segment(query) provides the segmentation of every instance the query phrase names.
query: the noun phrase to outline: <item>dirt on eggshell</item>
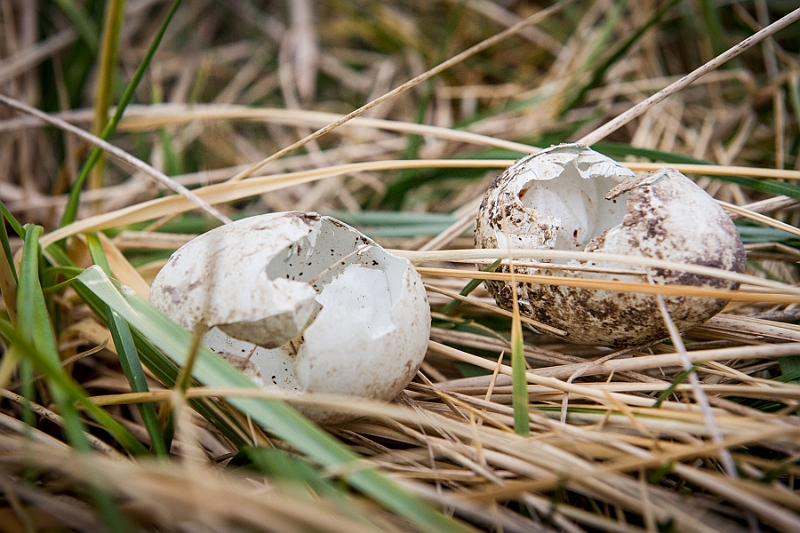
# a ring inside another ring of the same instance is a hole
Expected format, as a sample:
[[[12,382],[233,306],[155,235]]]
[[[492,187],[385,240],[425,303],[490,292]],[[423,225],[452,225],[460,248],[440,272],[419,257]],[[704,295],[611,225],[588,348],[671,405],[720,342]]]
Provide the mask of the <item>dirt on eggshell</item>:
[[[478,248],[572,250],[653,258],[686,264],[701,265],[737,272],[744,272],[745,252],[736,227],[724,211],[706,192],[676,170],[667,168],[642,176],[634,176],[632,171],[581,145],[560,145],[519,161],[494,181],[482,203],[476,227],[475,242]],[[516,283],[520,314],[568,332],[568,342],[619,347],[646,344],[668,337],[668,333],[654,295],[525,283]],[[684,331],[703,322],[720,311],[727,302],[723,300],[678,296],[664,296],[668,311],[679,330]],[[739,284],[718,278],[660,269],[650,269],[653,281],[659,284],[676,284],[736,290]],[[515,272],[521,273],[640,282],[648,282],[644,275],[592,273],[524,266],[525,260],[516,260]],[[513,295],[511,282],[487,281],[487,286],[501,308],[512,310]],[[600,268],[648,272],[645,268],[620,263],[593,261],[582,264]],[[497,270],[508,273],[507,266]]]

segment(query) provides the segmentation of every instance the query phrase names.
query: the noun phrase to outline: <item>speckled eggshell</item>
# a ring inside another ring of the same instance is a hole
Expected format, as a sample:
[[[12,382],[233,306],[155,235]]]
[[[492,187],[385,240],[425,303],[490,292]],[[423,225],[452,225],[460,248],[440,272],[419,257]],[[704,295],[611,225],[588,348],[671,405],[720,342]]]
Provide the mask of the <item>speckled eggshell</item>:
[[[745,252],[739,235],[730,218],[711,196],[678,171],[666,168],[643,176],[636,176],[628,169],[582,145],[566,143],[519,160],[492,183],[481,205],[476,225],[475,242],[477,248],[571,250],[646,257],[744,272]],[[519,309],[523,315],[568,332],[566,340],[574,343],[622,347],[647,344],[669,336],[654,295],[522,283],[517,283]],[[693,297],[670,296],[664,298],[671,317],[681,332],[704,322],[722,309],[727,301]],[[735,290],[739,285],[730,281],[680,272],[651,269],[652,277],[657,284],[678,284]],[[522,273],[642,282],[643,276],[585,272],[516,266],[514,271]],[[501,308],[512,309],[512,286],[511,282],[489,281],[485,284]],[[583,264],[608,269],[647,271],[645,267],[609,262],[592,261]]]
[[[354,229],[334,219],[303,211],[254,216],[213,230],[189,242],[172,255],[151,286],[151,302],[190,331],[200,322],[211,328],[202,341],[263,386],[301,392],[319,392],[359,396],[390,401],[412,380],[426,353],[430,329],[430,312],[421,278],[409,261],[391,254]],[[299,405],[300,410],[318,422],[329,423],[350,418],[333,410]]]

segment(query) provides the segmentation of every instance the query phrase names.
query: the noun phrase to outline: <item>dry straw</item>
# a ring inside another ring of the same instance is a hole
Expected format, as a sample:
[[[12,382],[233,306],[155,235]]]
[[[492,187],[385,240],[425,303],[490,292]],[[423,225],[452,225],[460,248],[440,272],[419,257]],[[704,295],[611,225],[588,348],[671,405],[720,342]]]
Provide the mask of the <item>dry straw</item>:
[[[44,114],[30,106],[38,89],[20,75],[34,76],[41,60],[52,58],[57,80],[53,95],[69,108],[61,52],[82,34],[55,16],[58,32],[38,43],[13,23],[36,18],[35,3],[2,10],[8,42],[21,38],[17,51],[0,43],[0,79],[3,103],[30,116],[1,117],[0,132],[16,144],[0,144],[0,176],[19,176],[18,182],[0,181],[0,197],[22,221],[48,222],[48,211],[63,207],[65,187],[46,190],[43,167],[56,169],[52,141],[40,127],[44,122],[105,150],[138,172],[127,182],[87,194],[83,201],[102,200],[108,211],[48,232],[40,242],[54,262],[60,254],[47,246],[72,236],[71,257],[81,266],[89,266],[81,234],[155,221],[153,226],[100,241],[114,276],[143,296],[163,258],[155,252],[174,249],[189,237],[157,231],[159,224],[187,220],[177,215],[199,208],[224,222],[242,206],[249,211],[307,206],[321,210],[351,210],[365,221],[388,188],[387,173],[455,170],[488,175],[453,185],[435,178],[404,193],[408,210],[453,212],[455,223],[417,237],[386,240],[424,274],[435,320],[426,360],[417,378],[392,405],[333,395],[296,394],[242,387],[198,386],[185,373],[179,395],[148,375],[149,392],[134,392],[118,365],[125,348],[70,289],[50,288],[60,306],[58,347],[65,373],[146,447],[151,439],[136,406],[152,403],[177,417],[171,456],[155,461],[129,457],[120,443],[94,427],[82,433],[92,452],[76,453],[59,429],[71,421],[50,404],[48,374],[30,374],[42,397],[31,403],[20,395],[27,378],[16,371],[19,352],[7,351],[0,366],[0,458],[1,521],[33,532],[49,516],[60,529],[101,530],[105,508],[91,497],[93,484],[114,497],[114,508],[145,529],[411,531],[408,523],[328,481],[360,472],[380,471],[413,494],[479,529],[526,532],[800,531],[797,483],[800,334],[798,304],[797,200],[704,178],[698,179],[732,215],[780,231],[751,244],[751,267],[745,275],[646,258],[549,251],[470,250],[464,237],[491,176],[512,161],[472,158],[468,151],[485,146],[530,154],[538,148],[507,139],[532,139],[554,132],[592,145],[611,134],[635,147],[716,161],[713,165],[674,165],[695,176],[743,176],[796,184],[800,176],[789,149],[798,114],[794,100],[800,77],[796,58],[771,39],[800,16],[799,9],[770,25],[766,0],[755,0],[757,22],[739,6],[724,15],[761,30],[725,52],[725,37],[696,37],[680,30],[677,44],[656,25],[610,66],[573,109],[561,109],[575,87],[586,87],[600,53],[643,26],[652,14],[649,3],[561,2],[531,15],[485,1],[448,2],[465,11],[446,46],[464,51],[433,62],[425,47],[425,18],[409,19],[428,8],[389,2],[375,4],[368,25],[355,16],[346,24],[310,24],[309,15],[330,3],[299,0],[287,16],[259,11],[246,1],[218,7],[207,1],[186,3],[177,14],[175,33],[204,53],[195,54],[166,39],[143,94],[165,94],[167,103],[129,107],[112,146],[73,126],[91,121],[89,109]],[[729,299],[725,313],[669,341],[620,349],[571,345],[557,329],[520,317],[525,326],[523,387],[528,397],[527,437],[519,436],[519,410],[515,413],[509,313],[500,311],[482,287],[461,291],[470,279],[505,279],[506,275],[475,270],[498,259],[575,272],[574,277],[514,273],[515,281],[664,295]],[[232,471],[245,445],[256,445],[277,464],[295,466],[308,457],[231,405],[244,398],[323,406],[360,417],[326,429],[356,457],[327,468],[308,460],[294,472],[303,482],[286,484],[275,471]],[[667,269],[739,282],[738,292],[650,284],[648,270]],[[153,24],[133,2],[122,37],[138,45],[121,47],[126,69]],[[309,101],[314,75],[350,95],[361,90],[369,103],[348,114],[349,100]],[[641,282],[624,284],[581,277],[592,265],[572,266],[593,259],[623,265],[614,272],[640,272]],[[676,58],[661,61],[668,46],[679,47],[689,58],[713,48],[718,56],[688,74]],[[351,49],[345,35],[379,51],[375,28],[391,29],[404,54]],[[219,35],[244,35],[251,30],[279,60],[279,72],[265,72],[263,56],[248,37],[221,44]],[[731,73],[710,71],[760,42],[768,79],[758,76],[763,64],[751,51]],[[743,90],[755,101],[774,102],[771,117],[740,99]],[[693,5],[668,10],[664,24],[681,22]],[[488,38],[471,47],[486,18],[498,24]],[[173,162],[202,158],[198,171],[184,174]],[[419,99],[429,103],[424,126],[412,116]],[[658,169],[660,162],[626,161],[636,172]],[[294,31],[319,32],[299,49]],[[274,108],[286,101],[328,111]],[[409,134],[423,138],[418,150],[405,152]],[[139,142],[147,145],[151,164],[137,160]],[[21,481],[35,470],[45,474],[36,485]],[[437,312],[453,298],[460,304],[454,313]],[[59,178],[65,184],[76,171],[65,166]],[[545,18],[553,31],[530,31]],[[569,3],[570,17],[552,18]],[[503,69],[481,72],[482,61]],[[212,18],[228,8],[231,20]],[[283,158],[304,145],[306,154]],[[28,408],[37,427],[25,425]],[[420,57],[438,65],[426,71]],[[157,197],[165,188],[180,194]],[[321,136],[336,130],[336,141]]]

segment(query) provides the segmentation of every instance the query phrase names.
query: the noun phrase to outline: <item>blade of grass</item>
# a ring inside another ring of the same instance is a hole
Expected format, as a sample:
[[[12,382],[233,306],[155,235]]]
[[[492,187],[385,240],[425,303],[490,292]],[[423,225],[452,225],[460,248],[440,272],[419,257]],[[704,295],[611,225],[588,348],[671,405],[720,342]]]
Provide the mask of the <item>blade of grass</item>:
[[[512,320],[511,342],[512,352],[512,399],[514,418],[514,428],[516,433],[523,436],[528,436],[530,432],[530,424],[529,401],[526,372],[526,364],[524,356],[524,348],[520,316],[515,297],[514,310]]]
[[[62,381],[68,380],[60,364],[56,340],[39,278],[39,267],[42,262],[38,240],[44,230],[41,226],[27,225],[26,230],[20,272],[20,289],[18,295],[19,325],[21,337],[33,350],[22,349],[24,354],[37,353],[52,371],[47,380],[50,391],[64,421],[64,430],[71,447],[84,453],[92,450],[86,437],[83,423]],[[126,532],[130,530],[127,521],[118,508],[109,494],[101,489],[95,484],[91,484],[90,489],[94,502],[110,531]],[[64,379],[54,379],[56,375]]]
[[[758,32],[743,40],[723,53],[668,86],[650,97],[632,107],[627,111],[620,114],[615,118],[581,138],[577,141],[588,146],[593,145],[644,113],[658,103],[664,100],[673,94],[689,85],[707,73],[717,68],[770,36],[800,19],[800,8],[798,8]]]
[[[98,31],[93,22],[86,14],[81,6],[77,5],[71,0],[54,0],[54,2],[76,27],[83,40],[94,54],[98,47],[98,41],[97,37]]]
[[[115,312],[106,306],[106,318],[119,358],[120,364],[133,392],[149,392],[145,374],[140,361],[130,329],[125,321]],[[158,422],[156,411],[152,403],[142,403],[137,406],[139,410],[151,441],[154,452],[160,456],[166,456],[168,452]],[[112,275],[101,242],[95,234],[87,234],[86,238],[93,261],[104,270],[107,275]]]
[[[700,362],[692,364],[690,369],[685,369],[678,374],[672,381],[669,387],[659,393],[656,402],[653,404],[653,408],[660,408],[664,401],[677,390],[678,386],[682,384],[692,373],[696,372],[696,369],[700,366]]]
[[[117,105],[113,116],[108,122],[99,137],[106,141],[115,130],[127,106],[131,100],[137,87],[152,59],[174,14],[178,8],[182,0],[175,0],[141,62]],[[102,150],[98,147],[94,147],[91,152],[72,188],[69,199],[60,223],[61,227],[70,224],[76,220],[80,197],[80,192],[89,173],[102,154]]]
[[[333,467],[357,461],[358,456],[281,401],[238,397],[228,399],[231,404],[276,435],[324,466]],[[179,364],[185,363],[188,348],[192,343],[192,336],[147,301],[135,294],[121,294],[98,267],[90,267],[79,276],[78,280],[138,330],[146,333],[153,343]],[[469,531],[466,526],[443,515],[405,491],[377,470],[367,469],[354,471],[344,476],[351,485],[426,531]],[[250,388],[257,387],[254,383],[219,356],[203,346],[199,346],[193,372],[194,379],[208,386]]]
[[[0,260],[0,287],[7,312],[12,322],[16,323],[17,319],[16,310],[18,278],[14,263],[4,218],[0,214],[0,241],[3,256]]]
[[[469,281],[459,293],[460,295],[465,297],[472,293],[483,281],[483,280],[474,279]],[[460,305],[461,301],[453,299],[441,309],[441,313],[445,315],[450,315]],[[494,272],[502,262],[502,259],[498,259],[489,265],[481,270],[484,272]]]
[[[59,364],[54,364],[48,357],[44,355],[30,342],[8,321],[0,319],[0,335],[4,336],[10,344],[15,344],[24,360],[31,361],[42,374],[54,385],[64,391],[70,402],[76,403],[94,420],[126,449],[133,454],[142,455],[148,454],[147,449],[129,432],[106,412],[91,401],[80,386],[65,374]]]
[[[345,516],[361,521],[365,521],[364,517],[359,515],[359,506],[348,494],[338,489],[334,482],[323,475],[307,462],[299,458],[291,456],[285,451],[273,448],[246,446],[241,448],[228,464],[226,468],[239,469],[248,469],[256,471],[269,477],[271,481],[276,481],[288,485],[290,489],[299,489],[306,492],[306,497],[313,501],[321,497],[333,503],[336,510]]]
[[[2,201],[0,201],[0,211],[6,220],[19,238],[24,238],[25,234],[25,230],[22,226],[8,209]]]
[[[168,387],[173,387],[179,373],[177,366],[170,360],[137,330],[133,329],[131,332],[137,352],[145,365],[159,381]],[[216,427],[232,442],[238,446],[244,445],[249,442],[246,432],[240,429],[223,410],[209,400],[189,400],[190,404],[207,420]],[[79,283],[73,283],[70,279],[73,288],[101,321],[105,320],[107,306],[89,290]],[[55,246],[49,246],[46,251],[55,263],[66,266],[60,268],[71,277],[78,276],[84,269],[78,269],[62,249]],[[172,435],[165,426],[163,434],[166,449],[170,448]]]
[[[719,10],[715,4],[709,0],[702,0],[698,1],[703,21],[705,24],[705,33],[708,37],[713,53],[716,55],[723,53],[728,47],[725,37],[725,33],[719,17]]]
[[[588,91],[600,85],[603,77],[610,68],[630,50],[632,46],[638,42],[647,30],[658,24],[666,13],[681,0],[671,0],[652,14],[648,20],[627,38],[618,43],[612,51],[607,56],[593,71],[590,80],[580,88],[576,95],[565,105],[562,111],[562,116],[580,104]]]
[[[154,168],[150,165],[114,145],[95,136],[88,132],[52,115],[46,113],[19,100],[0,94],[0,102],[7,106],[37,118],[43,122],[57,127],[62,130],[71,133],[111,154],[115,157],[147,175],[174,192],[190,201],[196,207],[224,223],[228,223],[231,221],[228,217],[206,203],[184,186]]]
[[[105,3],[104,15],[104,22],[100,52],[99,67],[94,96],[95,101],[92,133],[101,136],[108,122],[108,115],[116,70],[120,31],[124,14],[125,0],[110,0]],[[89,189],[99,189],[103,187],[104,179],[105,159],[101,153],[91,175]]]
[[[524,436],[528,436],[530,432],[529,398],[527,386],[526,365],[518,297],[518,285],[516,281],[516,270],[514,266],[511,245],[507,247],[509,261],[508,270],[510,277],[512,292],[512,327],[511,331],[512,367],[512,402],[515,433]],[[509,243],[507,221],[503,218],[503,228],[508,243]]]

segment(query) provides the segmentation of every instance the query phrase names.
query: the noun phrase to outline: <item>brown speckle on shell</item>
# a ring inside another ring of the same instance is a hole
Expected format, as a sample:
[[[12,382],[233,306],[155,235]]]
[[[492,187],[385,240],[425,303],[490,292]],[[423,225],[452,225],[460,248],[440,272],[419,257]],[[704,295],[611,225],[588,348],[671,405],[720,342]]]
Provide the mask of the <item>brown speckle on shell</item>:
[[[588,252],[647,257],[738,272],[744,272],[746,255],[737,230],[728,216],[712,198],[693,182],[672,168],[638,176],[611,160],[581,145],[560,145],[519,161],[494,180],[481,205],[476,226],[475,243],[478,248],[520,248],[574,250],[582,246]],[[654,295],[523,283],[516,283],[521,313],[533,319],[566,331],[568,340],[574,343],[625,346],[650,343],[669,336]],[[680,330],[684,331],[707,320],[725,306],[726,301],[696,297],[666,296],[665,303],[672,319]],[[650,273],[657,284],[679,284],[736,290],[739,284],[718,278],[660,269],[650,269]],[[510,282],[489,281],[485,284],[501,308],[512,309],[513,286]],[[613,275],[614,280],[642,282],[648,269],[620,263],[591,262],[596,267],[643,271],[641,275]],[[549,275],[613,279],[610,274],[554,270]],[[525,274],[542,274],[542,268],[524,267],[524,261],[517,261],[516,271]],[[508,267],[500,267],[497,272],[508,272]]]

